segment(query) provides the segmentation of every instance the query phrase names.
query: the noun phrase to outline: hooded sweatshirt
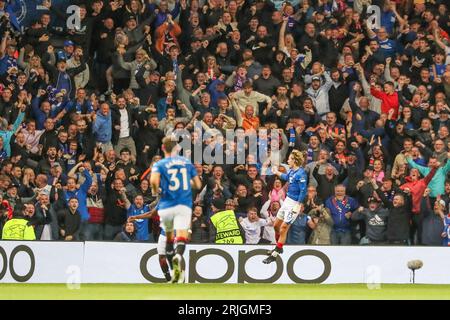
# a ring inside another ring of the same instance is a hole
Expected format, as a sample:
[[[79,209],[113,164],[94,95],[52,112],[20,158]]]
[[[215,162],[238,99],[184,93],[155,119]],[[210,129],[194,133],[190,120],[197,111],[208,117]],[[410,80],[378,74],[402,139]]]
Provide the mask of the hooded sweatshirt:
[[[375,241],[382,241],[386,240],[387,222],[389,212],[387,209],[379,208],[373,211],[369,209],[365,208],[362,212],[355,211],[352,215],[352,220],[364,220],[366,225],[366,235],[370,240]]]

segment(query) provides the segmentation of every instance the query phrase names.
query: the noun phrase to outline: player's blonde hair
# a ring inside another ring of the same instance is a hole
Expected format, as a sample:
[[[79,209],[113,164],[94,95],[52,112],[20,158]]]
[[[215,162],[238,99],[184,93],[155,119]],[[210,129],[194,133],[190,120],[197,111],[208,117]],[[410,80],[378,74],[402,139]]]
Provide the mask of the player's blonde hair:
[[[305,157],[303,153],[301,151],[297,150],[293,150],[290,155],[291,155],[293,159],[295,164],[301,167],[304,163],[305,161]]]

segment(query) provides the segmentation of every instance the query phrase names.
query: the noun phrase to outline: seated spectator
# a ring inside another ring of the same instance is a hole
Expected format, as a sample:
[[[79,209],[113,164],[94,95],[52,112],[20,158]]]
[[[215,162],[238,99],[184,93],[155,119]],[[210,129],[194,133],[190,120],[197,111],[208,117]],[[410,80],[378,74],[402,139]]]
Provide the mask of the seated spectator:
[[[134,222],[126,222],[123,226],[123,228],[121,232],[120,232],[116,235],[115,236],[113,240],[119,242],[133,242],[138,241],[136,237],[136,228]]]

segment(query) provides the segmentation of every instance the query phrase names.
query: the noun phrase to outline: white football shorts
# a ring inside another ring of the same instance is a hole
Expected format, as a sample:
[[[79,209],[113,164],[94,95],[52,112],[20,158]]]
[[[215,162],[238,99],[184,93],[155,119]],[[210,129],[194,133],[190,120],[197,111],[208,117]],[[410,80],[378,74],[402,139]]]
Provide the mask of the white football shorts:
[[[277,214],[277,219],[282,220],[287,224],[291,224],[295,221],[296,217],[297,219],[298,213],[294,215],[292,211],[298,202],[288,197],[287,196]]]
[[[183,205],[178,205],[173,207],[158,210],[158,215],[159,213],[161,223],[166,232],[170,232],[174,230],[186,230],[190,229],[191,223],[192,214],[192,210],[190,207]]]

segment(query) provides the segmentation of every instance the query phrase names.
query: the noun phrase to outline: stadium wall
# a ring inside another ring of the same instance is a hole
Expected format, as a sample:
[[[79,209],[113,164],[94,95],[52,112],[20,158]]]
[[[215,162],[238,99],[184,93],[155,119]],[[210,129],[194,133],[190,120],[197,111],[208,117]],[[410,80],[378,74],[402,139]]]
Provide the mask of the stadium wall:
[[[416,283],[437,284],[450,284],[450,249],[445,247],[411,247],[305,246],[286,246],[282,258],[275,263],[268,265],[261,264],[265,253],[271,246],[231,245],[189,245],[186,249],[188,282],[193,283],[321,283],[329,284],[340,283],[411,283],[411,272],[407,267],[408,260],[422,260],[424,266],[416,272]],[[137,283],[164,282],[162,273],[159,266],[156,244],[103,242],[31,242],[0,241],[0,283],[65,283],[69,285],[80,283]]]

